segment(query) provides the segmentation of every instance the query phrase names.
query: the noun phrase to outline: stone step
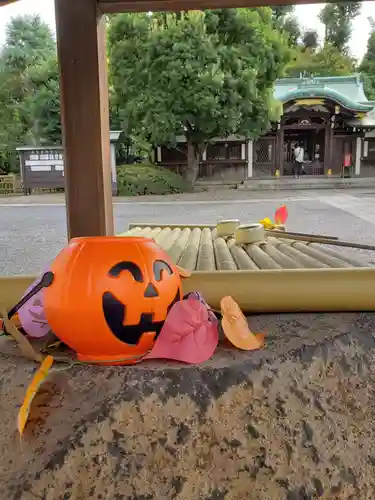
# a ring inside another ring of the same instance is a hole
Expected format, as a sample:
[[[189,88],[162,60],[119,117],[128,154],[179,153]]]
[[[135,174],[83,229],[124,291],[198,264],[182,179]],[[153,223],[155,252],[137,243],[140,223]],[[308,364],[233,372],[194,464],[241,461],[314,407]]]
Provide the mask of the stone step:
[[[237,189],[244,190],[269,190],[320,189],[336,189],[359,188],[364,188],[375,187],[375,178],[313,178],[315,177],[305,178],[299,179],[287,179],[283,178],[279,179],[274,178],[270,179],[248,179],[237,185]]]
[[[194,191],[197,192],[201,192],[225,189],[223,190],[230,189],[236,189],[237,187],[237,183],[235,182],[226,181],[222,181],[202,180],[200,179],[195,182],[194,187]]]

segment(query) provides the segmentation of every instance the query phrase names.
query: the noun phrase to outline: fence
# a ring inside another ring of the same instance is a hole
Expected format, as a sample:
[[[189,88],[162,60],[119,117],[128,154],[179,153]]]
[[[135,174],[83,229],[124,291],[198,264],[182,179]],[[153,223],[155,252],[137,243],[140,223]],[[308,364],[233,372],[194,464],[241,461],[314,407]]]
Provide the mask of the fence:
[[[21,187],[20,185],[20,181],[19,180],[15,174],[9,174],[7,175],[0,175],[0,195],[3,194],[11,194],[19,192]]]
[[[276,137],[263,137],[254,142],[253,171],[253,177],[270,177],[274,176],[276,168]]]

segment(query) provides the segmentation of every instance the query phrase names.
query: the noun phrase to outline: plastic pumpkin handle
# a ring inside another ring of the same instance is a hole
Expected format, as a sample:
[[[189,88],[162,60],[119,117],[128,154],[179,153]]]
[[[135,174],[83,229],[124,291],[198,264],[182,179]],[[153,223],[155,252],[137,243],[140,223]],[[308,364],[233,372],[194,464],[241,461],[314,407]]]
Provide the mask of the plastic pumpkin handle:
[[[26,294],[8,313],[8,320],[17,313],[20,308],[24,305],[35,295],[43,288],[45,288],[51,285],[55,276],[52,272],[48,271],[42,276],[41,281]]]

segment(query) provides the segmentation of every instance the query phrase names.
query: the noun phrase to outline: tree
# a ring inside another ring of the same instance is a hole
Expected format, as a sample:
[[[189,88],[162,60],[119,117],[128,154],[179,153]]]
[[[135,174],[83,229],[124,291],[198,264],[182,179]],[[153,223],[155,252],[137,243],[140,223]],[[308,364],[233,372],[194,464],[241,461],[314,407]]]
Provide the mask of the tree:
[[[215,137],[237,133],[250,137],[255,137],[266,131],[270,121],[273,82],[280,76],[288,57],[288,51],[284,40],[273,28],[270,9],[230,9],[213,11],[192,11],[178,15],[168,14],[152,16],[125,14],[117,17],[111,24],[109,32],[111,79],[122,118],[127,121],[130,130],[134,130],[153,144],[173,144],[178,134],[186,137],[188,166],[186,173],[188,180],[195,181],[198,171],[198,153]]]
[[[24,132],[24,128],[18,107],[17,101],[13,97],[14,92],[13,89],[18,86],[18,81],[11,73],[4,68],[0,68],[0,154],[0,173],[8,173],[11,171],[15,171],[18,164],[16,148]]]
[[[301,31],[299,23],[297,18],[292,15],[295,7],[292,5],[279,5],[271,8],[272,14],[272,21],[275,29],[280,31],[284,33],[288,40],[290,46],[293,47],[297,46],[299,41],[301,37]]]
[[[52,32],[48,25],[42,21],[39,15],[25,15],[12,18],[6,28],[6,34],[4,48],[1,55],[4,63],[7,67],[12,68],[21,72],[25,71],[28,67],[32,67],[52,56],[55,52],[55,43]]]
[[[336,47],[328,43],[327,42],[320,51],[316,52],[313,59],[312,70],[313,74],[317,76],[344,76],[351,74],[355,71],[355,60],[344,53],[339,52]]]
[[[319,16],[320,21],[325,25],[325,42],[329,43],[335,47],[341,52],[347,52],[351,34],[351,25],[353,20],[359,15],[361,8],[361,2],[347,2],[343,1],[338,3],[328,3],[322,10]]]
[[[29,69],[27,73],[27,85],[29,92],[24,101],[23,108],[28,111],[31,123],[27,134],[29,143],[34,144],[57,144],[61,143],[61,127],[60,104],[60,96],[58,66],[56,57],[52,57],[41,64]]]
[[[366,95],[367,95],[368,99],[375,101],[375,26],[370,34],[367,45],[367,50],[361,64],[359,68],[363,75]]]
[[[317,51],[308,47],[304,50],[296,50],[294,59],[287,67],[285,71],[286,76],[298,77],[302,75],[305,76],[344,76],[353,73],[355,69],[354,60],[347,55],[339,52],[337,48],[330,44],[326,43],[322,49]]]
[[[293,13],[294,9],[294,5],[279,5],[272,7],[272,17],[274,22],[276,23],[280,22],[282,23],[285,19],[288,16]]]
[[[304,50],[305,49],[309,49],[313,51],[317,49],[319,41],[319,37],[317,31],[315,30],[306,30],[303,35],[302,42]]]
[[[39,16],[20,16],[12,19],[6,28],[6,35],[5,42],[0,54],[0,101],[2,105],[0,109],[0,168],[5,171],[14,170],[19,167],[15,148],[19,145],[26,142],[30,134],[30,130],[35,129],[35,120],[39,123],[41,114],[49,112],[44,108],[49,102],[36,95],[45,93],[45,88],[41,80],[35,81],[33,75],[39,66],[47,68],[51,60],[55,60],[55,44],[52,33],[48,25],[42,22]],[[50,128],[51,124],[46,119],[44,123]],[[49,132],[43,131],[42,136],[47,137]],[[36,105],[39,101],[39,110],[36,114]],[[35,101],[32,107],[30,107],[32,97]],[[57,69],[54,65],[54,70],[57,77]],[[36,144],[38,138],[34,138]]]
[[[286,34],[288,38],[289,44],[292,47],[296,47],[298,44],[301,38],[301,31],[298,20],[297,18],[292,16],[285,19],[281,28],[282,31]]]

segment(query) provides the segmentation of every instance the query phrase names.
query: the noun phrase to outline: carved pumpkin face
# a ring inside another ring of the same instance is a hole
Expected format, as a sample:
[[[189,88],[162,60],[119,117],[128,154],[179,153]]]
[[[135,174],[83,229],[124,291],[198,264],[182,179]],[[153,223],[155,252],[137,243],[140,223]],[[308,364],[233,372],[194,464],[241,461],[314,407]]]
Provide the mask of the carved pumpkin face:
[[[137,362],[151,349],[173,304],[182,298],[180,278],[177,269],[166,254],[154,241],[143,238],[98,237],[73,239],[70,243],[57,257],[50,268],[54,275],[54,282],[44,293],[46,317],[53,332],[64,342],[77,352],[80,360],[107,364],[122,363],[127,364]]]

